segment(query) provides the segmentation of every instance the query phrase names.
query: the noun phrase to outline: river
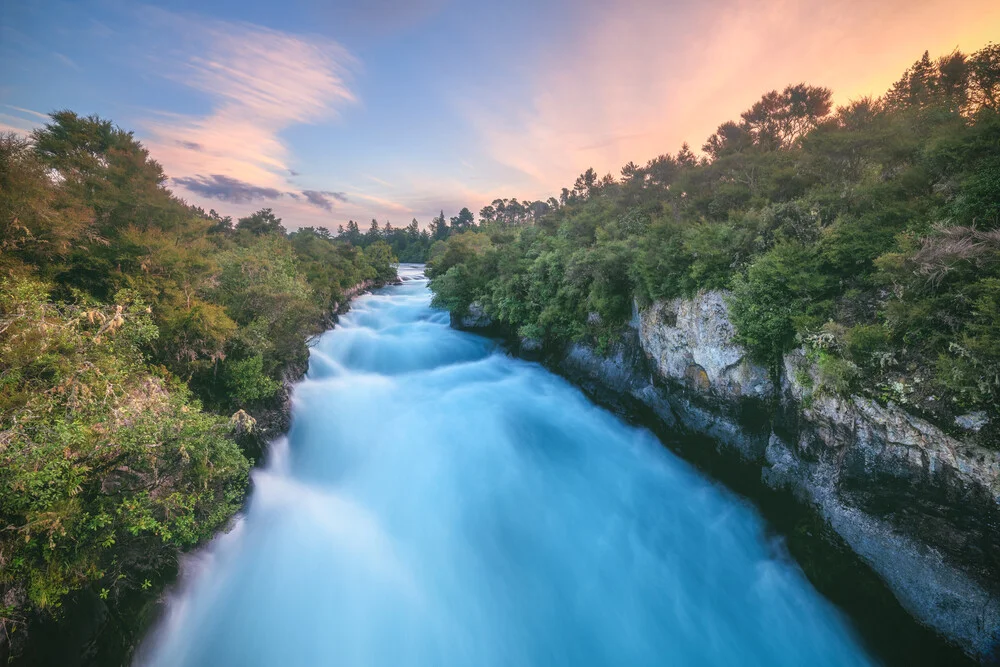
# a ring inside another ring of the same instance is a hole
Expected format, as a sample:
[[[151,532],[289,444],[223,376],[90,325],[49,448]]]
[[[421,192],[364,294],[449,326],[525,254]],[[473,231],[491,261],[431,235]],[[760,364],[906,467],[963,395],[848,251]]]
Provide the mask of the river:
[[[449,328],[447,314],[430,308],[430,293],[419,267],[403,266],[404,283],[359,298],[337,327],[320,337],[312,348],[308,376],[295,388],[291,431],[274,445],[267,465],[254,473],[251,501],[232,529],[189,559],[163,617],[137,655],[137,664],[153,666],[416,665],[856,665],[872,663],[847,619],[817,592],[767,532],[758,511],[669,452],[649,431],[629,426],[540,365],[512,358],[488,339]]]

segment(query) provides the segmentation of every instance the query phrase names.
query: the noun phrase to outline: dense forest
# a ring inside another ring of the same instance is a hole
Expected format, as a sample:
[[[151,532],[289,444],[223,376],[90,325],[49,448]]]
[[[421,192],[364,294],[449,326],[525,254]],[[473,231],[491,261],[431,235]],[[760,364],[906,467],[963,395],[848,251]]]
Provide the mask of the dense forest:
[[[825,392],[858,392],[896,402],[949,429],[958,415],[980,414],[984,442],[997,442],[1000,422],[1000,44],[969,55],[956,52],[933,61],[926,52],[884,95],[833,108],[831,90],[802,83],[766,93],[735,121],[723,123],[696,155],[686,143],[680,150],[602,177],[591,169],[547,201],[496,200],[474,216],[467,208],[448,219],[443,212],[424,230],[373,221],[365,232],[353,220],[335,233],[320,227],[288,232],[270,208],[236,220],[191,206],[169,192],[164,172],[132,134],[103,119],[61,111],[29,138],[0,134],[0,650],[17,644],[35,619],[54,614],[76,591],[89,590],[108,602],[158,587],[180,553],[216,533],[242,505],[253,455],[254,415],[273,406],[291,369],[304,366],[308,337],[322,330],[357,285],[391,282],[398,261],[427,262],[437,305],[462,314],[474,303],[517,334],[554,346],[578,339],[604,346],[613,341],[636,307],[712,289],[725,289],[739,340],[777,374],[782,353],[803,345],[818,364]]]
[[[393,234],[354,244],[319,227],[287,232],[269,208],[235,221],[188,205],[169,192],[163,171],[133,135],[102,119],[61,111],[28,139],[12,134],[0,135],[0,656],[21,640],[32,620],[56,612],[72,592],[88,588],[112,605],[117,598],[146,590],[155,597],[162,573],[175,567],[178,553],[213,535],[241,506],[248,480],[256,413],[273,406],[290,369],[305,367],[307,337],[323,329],[355,285],[385,283],[396,278]]]
[[[420,229],[415,218],[406,228],[394,228],[388,220],[381,227],[376,219],[373,218],[367,231],[361,232],[358,224],[351,219],[345,228],[342,224],[338,229],[336,238],[358,248],[365,248],[383,242],[388,244],[393,254],[401,263],[425,263],[430,248],[434,240],[428,231]]]
[[[482,210],[478,227],[433,246],[428,267],[437,304],[462,315],[473,302],[516,334],[553,345],[587,338],[600,346],[612,341],[634,310],[656,300],[690,296],[701,290],[725,289],[739,340],[777,374],[782,353],[803,345],[821,370],[822,391],[858,392],[906,406],[949,429],[962,414],[991,423],[979,436],[996,444],[1000,416],[1000,45],[992,44],[971,55],[955,52],[934,61],[926,52],[882,97],[859,99],[834,110],[830,89],[801,84],[766,93],[735,121],[723,123],[704,144],[700,158],[685,144],[677,154],[664,154],[641,166],[629,162],[617,177],[588,170],[556,200],[516,206],[515,216],[507,215],[505,200]]]
[[[401,263],[425,263],[435,242],[445,241],[453,235],[469,231],[476,227],[474,214],[467,208],[462,208],[458,214],[448,219],[443,211],[430,222],[428,229],[420,230],[418,221],[414,218],[406,228],[393,227],[388,220],[381,227],[376,219],[372,219],[369,228],[363,233],[356,221],[350,220],[346,226],[339,226],[336,238],[358,247],[365,248],[380,241],[388,243],[393,253]],[[511,212],[521,205],[523,212],[527,212],[528,207],[539,204],[520,203],[513,200],[511,207]],[[499,200],[493,204],[508,203]]]

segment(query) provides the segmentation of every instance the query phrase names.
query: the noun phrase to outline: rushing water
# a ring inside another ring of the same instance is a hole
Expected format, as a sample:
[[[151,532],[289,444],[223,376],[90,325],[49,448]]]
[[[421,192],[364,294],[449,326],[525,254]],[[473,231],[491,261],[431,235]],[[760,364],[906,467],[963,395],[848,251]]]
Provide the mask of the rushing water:
[[[512,359],[484,338],[450,329],[447,314],[430,308],[430,295],[418,267],[403,267],[404,284],[358,299],[339,327],[321,337],[312,351],[308,376],[295,390],[292,428],[286,441],[277,443],[268,466],[255,473],[252,499],[238,524],[197,556],[137,661],[154,666],[351,665],[849,665],[870,663],[845,620],[767,540],[757,512],[672,455],[648,432],[628,426],[539,365]]]

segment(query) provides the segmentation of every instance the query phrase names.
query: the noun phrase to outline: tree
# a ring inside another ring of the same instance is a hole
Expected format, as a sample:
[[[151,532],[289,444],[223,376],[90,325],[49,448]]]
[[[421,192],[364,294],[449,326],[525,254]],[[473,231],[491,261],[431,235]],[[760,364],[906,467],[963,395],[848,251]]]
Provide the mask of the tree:
[[[577,197],[584,198],[588,197],[594,194],[598,187],[598,178],[596,172],[593,168],[588,168],[585,172],[578,177],[574,183],[573,192]]]
[[[804,84],[788,85],[782,92],[774,90],[765,94],[749,109],[741,114],[741,123],[730,121],[722,124],[703,146],[703,150],[714,159],[741,152],[753,147],[768,151],[791,148],[802,137],[830,113],[832,105],[832,93],[829,89]],[[682,149],[683,160],[690,165],[693,161],[693,155]]]
[[[661,155],[648,162],[646,167],[641,172],[641,178],[644,180],[648,179],[649,184],[665,187],[669,186],[673,181],[679,171],[679,165],[673,156],[669,155]]]
[[[953,113],[958,113],[966,107],[968,100],[970,65],[965,55],[957,50],[952,53],[939,59],[937,64],[938,76],[937,88],[939,96]]]
[[[231,216],[222,216],[212,208],[206,217],[213,221],[213,225],[209,228],[208,233],[211,234],[230,234],[233,230],[233,222]]]
[[[430,224],[430,229],[431,235],[434,240],[445,240],[449,235],[450,231],[447,219],[442,210],[439,216],[433,219]]]
[[[754,145],[753,137],[745,126],[731,121],[727,121],[719,126],[716,132],[708,138],[702,148],[712,159],[717,160],[725,156],[743,152]]]
[[[479,213],[480,225],[488,225],[496,222],[497,218],[497,213],[495,208],[491,205],[487,205],[482,208]]]
[[[462,208],[458,215],[450,219],[450,229],[451,233],[459,233],[470,229],[475,226],[474,216],[468,208]]]
[[[540,200],[536,200],[529,205],[528,208],[531,218],[535,223],[551,210],[549,203]]]
[[[67,190],[81,200],[85,200],[94,210],[95,223],[101,234],[108,237],[129,226],[144,228],[169,224],[175,205],[162,186],[166,179],[160,165],[149,157],[148,151],[128,132],[97,116],[81,117],[70,111],[53,112],[51,122],[32,133],[35,150],[41,161],[60,175]]]
[[[885,96],[886,102],[889,107],[898,109],[909,108],[921,108],[927,106],[931,101],[937,86],[937,73],[935,65],[930,59],[929,52],[925,51],[921,58],[905,71],[903,75]]]
[[[382,239],[382,233],[380,229],[379,224],[376,219],[372,218],[369,230],[365,233],[364,242],[363,242],[365,246],[371,245],[377,241]]]
[[[247,217],[239,219],[236,226],[236,231],[244,231],[256,236],[272,235],[285,236],[285,229],[281,224],[281,219],[276,217],[271,208],[263,208]]]
[[[641,179],[641,169],[633,162],[631,161],[622,167],[621,171],[621,175],[624,181],[631,181]]]
[[[129,283],[129,275],[142,270],[142,250],[135,243],[123,241],[126,234],[134,240],[147,233],[180,237],[204,234],[205,219],[171,195],[163,186],[165,177],[159,164],[150,158],[147,150],[132,134],[97,116],[81,117],[69,111],[52,113],[52,122],[32,133],[35,155],[58,182],[52,193],[61,199],[59,207],[69,213],[58,227],[71,231],[66,225],[78,211],[93,221],[62,262],[54,267],[45,267],[57,284],[57,291],[75,289],[102,299],[108,299]]]
[[[817,125],[818,121],[829,114],[832,106],[832,92],[827,88],[797,84],[788,86],[780,93],[772,90],[741,115],[744,125],[756,144],[766,149],[789,148],[802,136]]]
[[[363,235],[360,231],[358,224],[352,220],[347,223],[346,233],[342,236],[343,240],[352,245],[359,246],[362,244],[363,239]]]
[[[970,57],[969,61],[970,79],[972,84],[969,94],[973,112],[988,110],[995,112],[1000,112],[1000,44],[991,43]]]
[[[65,196],[61,189],[53,188],[44,162],[39,159],[29,141],[13,133],[1,133],[0,138],[0,243],[0,266],[17,256],[29,263],[51,265],[67,257],[72,249],[94,238],[96,231],[93,227],[93,210]]]
[[[683,168],[690,168],[696,166],[698,162],[697,158],[691,150],[688,143],[684,141],[675,159],[679,166]]]
[[[382,282],[385,282],[395,278],[398,261],[391,248],[384,240],[379,240],[366,248],[364,252],[364,256],[375,272],[376,279]]]

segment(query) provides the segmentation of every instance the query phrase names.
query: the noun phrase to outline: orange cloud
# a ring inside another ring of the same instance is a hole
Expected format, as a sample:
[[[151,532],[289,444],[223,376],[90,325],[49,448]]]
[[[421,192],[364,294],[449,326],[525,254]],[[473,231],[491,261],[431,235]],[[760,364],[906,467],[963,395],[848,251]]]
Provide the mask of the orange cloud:
[[[627,0],[584,11],[572,41],[556,44],[540,62],[533,79],[531,99],[466,109],[493,158],[524,173],[534,184],[534,191],[520,194],[539,198],[571,183],[587,167],[615,173],[628,161],[644,162],[660,153],[676,151],[685,140],[696,150],[721,122],[735,118],[768,90],[803,81],[833,88],[837,103],[868,94],[882,94],[925,49],[940,56],[958,47],[970,52],[986,44],[1000,24],[1000,3],[981,0],[957,3],[940,0],[902,0],[822,2],[802,0],[725,0],[678,7],[658,1]]]

